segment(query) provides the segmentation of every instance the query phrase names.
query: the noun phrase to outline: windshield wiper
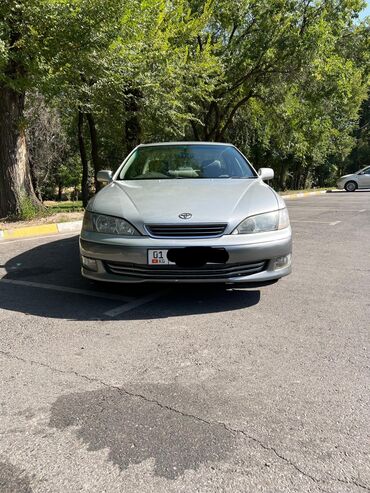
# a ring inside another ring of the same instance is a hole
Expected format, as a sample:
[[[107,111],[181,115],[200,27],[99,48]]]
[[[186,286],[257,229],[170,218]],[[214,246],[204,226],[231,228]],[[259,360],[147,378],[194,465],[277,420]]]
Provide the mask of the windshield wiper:
[[[258,177],[254,176],[232,176],[229,178],[236,179],[254,179]]]

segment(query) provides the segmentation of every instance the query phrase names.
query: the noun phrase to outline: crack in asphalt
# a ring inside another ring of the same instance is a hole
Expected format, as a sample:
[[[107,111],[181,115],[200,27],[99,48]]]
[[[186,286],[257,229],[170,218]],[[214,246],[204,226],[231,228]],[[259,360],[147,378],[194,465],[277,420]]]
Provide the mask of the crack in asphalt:
[[[105,382],[96,377],[92,377],[79,373],[74,370],[63,370],[39,361],[33,360],[29,360],[0,349],[0,355],[26,363],[35,365],[46,368],[57,373],[67,375],[74,375],[87,381],[97,383],[107,388],[116,390],[121,394],[140,399],[156,405],[160,408],[203,423],[209,426],[218,425],[222,426],[230,433],[243,435],[244,437],[260,446],[263,450],[271,452],[278,458],[285,463],[295,469],[298,473],[314,482],[320,490],[326,493],[331,493],[321,487],[319,484],[326,481],[315,477],[302,469],[296,464],[286,457],[277,451],[275,447],[269,446],[253,436],[249,435],[244,430],[230,427],[225,423],[218,421],[210,421],[195,415],[185,412],[162,403],[155,399],[150,398],[142,394],[133,392],[128,390],[123,387],[119,387]],[[332,477],[333,480],[345,484],[354,486],[370,492],[370,487],[362,484],[354,480],[350,481]]]
[[[350,481],[337,478],[332,478],[334,479],[341,483],[349,485],[353,485],[360,488],[365,490],[366,491],[370,491],[370,488],[354,480]]]

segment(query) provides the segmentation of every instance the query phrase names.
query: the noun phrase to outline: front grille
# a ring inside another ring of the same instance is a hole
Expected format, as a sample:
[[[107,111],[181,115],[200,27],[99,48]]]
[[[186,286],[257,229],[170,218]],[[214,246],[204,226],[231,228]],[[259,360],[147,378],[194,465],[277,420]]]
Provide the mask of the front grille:
[[[154,280],[165,279],[169,280],[174,279],[194,280],[201,279],[205,280],[220,279],[227,279],[233,277],[241,277],[261,272],[267,268],[267,261],[260,261],[258,262],[243,264],[225,264],[221,266],[218,264],[207,264],[200,268],[181,268],[175,265],[159,266],[149,266],[134,264],[130,264],[107,262],[104,263],[107,271],[113,274],[129,277],[150,280]]]
[[[180,224],[173,225],[169,224],[153,225],[153,224],[145,226],[150,235],[154,237],[178,238],[201,237],[214,237],[221,236],[225,231],[227,224],[223,223],[211,223],[207,224],[188,224],[184,225]]]

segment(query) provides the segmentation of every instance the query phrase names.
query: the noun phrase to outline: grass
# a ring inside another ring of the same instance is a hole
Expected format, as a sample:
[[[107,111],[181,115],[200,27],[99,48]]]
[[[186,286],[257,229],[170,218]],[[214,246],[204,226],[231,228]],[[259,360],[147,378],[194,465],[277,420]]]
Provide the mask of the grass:
[[[0,230],[5,230],[22,228],[32,226],[36,226],[46,224],[50,224],[66,222],[77,221],[82,220],[83,214],[82,212],[57,212],[59,213],[47,214],[40,214],[36,216],[31,219],[24,219],[22,220],[18,219],[12,221],[8,219],[0,220]]]
[[[65,201],[61,202],[51,201],[45,201],[44,204],[46,206],[47,210],[48,213],[53,214],[63,212],[63,213],[74,212],[83,212],[83,210],[82,201]]]
[[[20,199],[20,210],[17,218],[10,218],[10,220],[20,220],[27,221],[39,216],[43,215],[44,211],[42,205],[31,199],[25,195]]]
[[[82,205],[82,201],[65,201],[61,202],[53,201],[46,201],[40,206],[34,203],[26,197],[21,201],[21,207],[20,214],[15,217],[0,218],[0,229],[2,229],[8,225],[13,225],[30,223],[47,223],[56,222],[54,218],[57,218],[59,222],[69,221],[71,216],[78,218],[85,211]]]

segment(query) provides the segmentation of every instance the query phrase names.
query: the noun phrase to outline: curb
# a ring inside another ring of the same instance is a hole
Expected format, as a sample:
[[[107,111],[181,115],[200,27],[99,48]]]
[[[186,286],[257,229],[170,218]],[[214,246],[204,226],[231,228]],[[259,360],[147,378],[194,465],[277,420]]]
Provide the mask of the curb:
[[[319,191],[307,192],[303,192],[292,194],[284,195],[280,195],[284,200],[287,199],[293,199],[300,198],[308,196],[313,196],[318,195],[325,194],[329,192],[329,190],[323,190]]]
[[[21,228],[17,228],[6,230],[0,230],[0,242],[6,240],[17,239],[36,236],[40,236],[53,234],[75,232],[80,232],[82,225],[82,220],[80,221],[67,222],[61,223],[47,224],[36,226],[25,227]]]

